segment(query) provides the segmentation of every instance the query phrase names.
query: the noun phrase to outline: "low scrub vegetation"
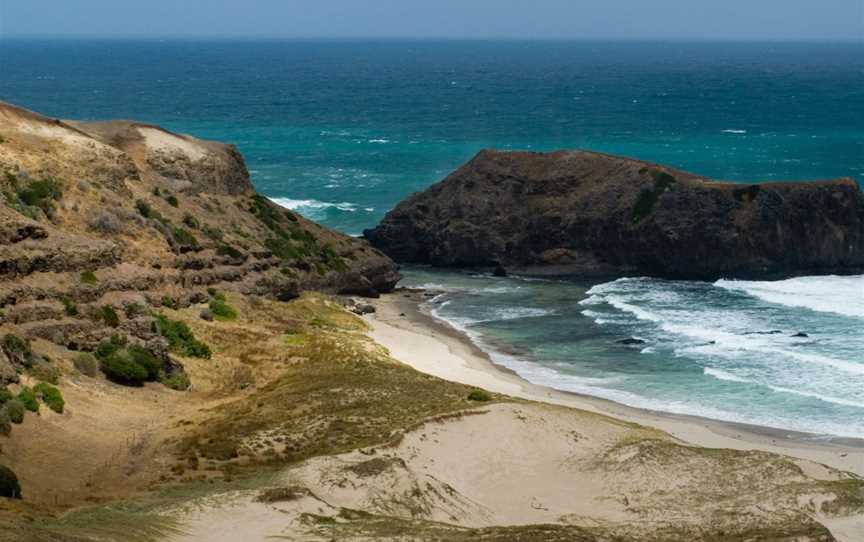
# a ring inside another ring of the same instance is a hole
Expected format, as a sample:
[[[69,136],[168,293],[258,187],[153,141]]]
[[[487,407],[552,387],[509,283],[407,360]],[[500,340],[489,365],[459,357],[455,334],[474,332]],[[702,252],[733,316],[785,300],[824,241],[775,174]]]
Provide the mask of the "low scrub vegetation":
[[[43,402],[53,411],[57,413],[63,413],[65,402],[59,389],[52,385],[44,382],[43,382],[36,385],[33,389],[35,393],[41,396]]]
[[[190,328],[184,322],[170,319],[164,315],[158,314],[156,317],[160,333],[164,337],[168,340],[171,351],[185,356],[209,359],[212,353],[208,345],[196,339]]]
[[[147,381],[154,381],[158,379],[163,364],[148,350],[142,346],[128,343],[128,339],[120,335],[115,335],[110,340],[101,342],[94,355],[99,361],[101,369],[109,379],[118,383],[129,385],[140,385]]]
[[[24,387],[19,393],[17,397],[26,410],[36,413],[39,411],[39,403],[34,390],[28,387]]]
[[[80,274],[80,282],[84,284],[94,285],[98,283],[98,279],[93,271],[85,271]]]
[[[210,303],[208,308],[215,319],[221,321],[234,321],[237,317],[237,311],[227,303],[225,296],[221,293],[216,293]]]
[[[638,196],[632,212],[632,220],[634,224],[641,221],[652,213],[655,205],[662,195],[667,191],[672,189],[677,181],[675,177],[661,170],[644,168],[640,173],[650,175],[654,181],[654,185],[652,189],[644,190]]]
[[[83,352],[76,355],[73,361],[75,368],[84,375],[90,377],[94,377],[98,375],[99,369],[99,362],[91,353]]]

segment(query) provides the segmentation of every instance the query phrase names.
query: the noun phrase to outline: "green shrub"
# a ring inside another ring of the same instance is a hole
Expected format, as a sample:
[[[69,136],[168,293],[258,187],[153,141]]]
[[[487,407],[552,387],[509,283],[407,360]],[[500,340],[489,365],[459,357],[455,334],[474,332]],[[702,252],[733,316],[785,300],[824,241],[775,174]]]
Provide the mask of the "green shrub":
[[[637,200],[632,212],[632,220],[634,224],[637,223],[651,214],[656,203],[664,193],[674,187],[677,181],[675,177],[665,172],[658,170],[645,168],[639,172],[650,174],[654,181],[654,189],[644,190],[638,194]]]
[[[98,279],[93,271],[85,271],[80,274],[80,281],[85,284],[93,285],[98,283]]]
[[[119,317],[115,310],[110,306],[106,305],[101,307],[98,311],[98,319],[110,327],[118,327],[120,322]]]
[[[116,334],[109,339],[101,342],[98,346],[95,352],[95,357],[100,360],[100,361],[125,348],[128,343],[128,339],[124,335]]]
[[[492,396],[484,390],[476,389],[469,393],[468,397],[467,397],[469,401],[483,402],[487,402],[492,400]]]
[[[21,488],[17,477],[13,471],[6,466],[0,465],[0,497],[15,499],[21,499],[22,497]]]
[[[65,297],[61,300],[64,306],[64,310],[66,315],[72,317],[77,316],[79,313],[76,303],[70,297]]]
[[[54,179],[44,179],[46,180],[35,181],[17,191],[17,197],[25,206],[37,207],[41,209],[50,216],[54,210],[53,200],[59,200],[62,196],[62,191],[59,184]]]
[[[132,361],[145,369],[147,373],[147,380],[156,380],[161,370],[162,364],[149,350],[142,346],[135,344],[127,346],[127,351],[129,356]]]
[[[11,356],[19,359],[32,357],[32,352],[29,340],[25,339],[13,334],[5,334],[1,343],[4,351]]]
[[[204,343],[196,339],[194,335],[187,325],[181,321],[170,320],[165,316],[160,314],[156,316],[159,328],[160,334],[168,340],[171,350],[187,356],[208,359],[211,357],[212,353],[209,347]]]
[[[167,295],[162,297],[161,303],[163,307],[170,308],[174,308],[175,306],[175,301],[173,297]]]
[[[1,406],[0,409],[0,435],[8,436],[11,432],[12,426],[11,418],[5,406]]]
[[[147,380],[148,376],[147,369],[138,364],[133,361],[125,350],[121,350],[111,354],[100,360],[101,369],[109,379],[121,383],[131,385],[140,385]]]
[[[188,227],[196,230],[200,228],[200,223],[197,218],[196,218],[190,214],[186,213],[183,218],[183,223]]]
[[[0,387],[0,407],[6,403],[14,398],[14,394],[9,390],[5,387]]]
[[[224,233],[221,229],[217,228],[212,228],[208,226],[204,226],[202,230],[203,233],[212,240],[221,242],[224,237]]]
[[[134,344],[130,345],[127,338],[121,335],[115,335],[110,340],[101,342],[95,353],[101,368],[108,378],[116,382],[132,385],[139,385],[146,381],[156,380],[161,369],[161,363],[149,350],[142,346]]]
[[[170,194],[165,197],[165,201],[170,205],[175,208],[179,206],[179,202],[177,198],[177,197],[172,194]]]
[[[60,377],[60,370],[55,366],[49,363],[38,363],[29,370],[30,375],[39,380],[51,383],[52,384],[58,384]]]
[[[34,392],[31,388],[25,387],[19,393],[17,398],[23,405],[26,409],[32,412],[39,412],[39,404],[36,396]]]
[[[34,387],[34,392],[41,395],[43,401],[52,411],[62,414],[65,406],[65,402],[59,389],[49,383],[41,382]]]
[[[153,217],[153,211],[149,204],[142,200],[137,200],[135,203],[136,210],[138,211],[141,216],[148,219]]]
[[[237,317],[237,311],[226,302],[224,296],[220,297],[217,297],[212,300],[209,305],[209,309],[216,320],[223,321],[234,321]]]
[[[221,256],[225,256],[234,259],[239,259],[243,257],[243,253],[237,249],[227,244],[222,244],[217,249],[217,254]]]
[[[187,230],[183,228],[179,227],[175,227],[172,231],[172,236],[175,242],[180,245],[194,247],[198,246],[198,242],[194,235]]]
[[[191,387],[191,383],[187,375],[182,371],[176,371],[169,375],[161,374],[159,380],[164,386],[177,391],[186,391]]]
[[[75,367],[78,371],[86,376],[91,377],[97,376],[99,368],[99,363],[93,355],[85,352],[83,352],[76,355],[73,361]]]
[[[16,424],[20,424],[23,422],[26,410],[25,405],[17,398],[7,402],[3,407],[7,412],[12,423]]]

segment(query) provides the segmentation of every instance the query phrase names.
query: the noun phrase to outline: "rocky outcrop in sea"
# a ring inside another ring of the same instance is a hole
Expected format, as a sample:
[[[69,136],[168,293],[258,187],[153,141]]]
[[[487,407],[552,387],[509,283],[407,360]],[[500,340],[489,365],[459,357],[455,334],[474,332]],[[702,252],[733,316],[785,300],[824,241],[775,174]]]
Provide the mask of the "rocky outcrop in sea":
[[[372,244],[399,262],[451,266],[503,266],[509,272],[555,275],[608,276],[641,275],[680,279],[715,279],[721,277],[750,277],[859,272],[864,266],[864,195],[856,182],[849,178],[821,181],[742,184],[716,181],[661,165],[588,151],[562,151],[550,153],[484,151],[439,183],[404,200],[375,227],[364,234]]]

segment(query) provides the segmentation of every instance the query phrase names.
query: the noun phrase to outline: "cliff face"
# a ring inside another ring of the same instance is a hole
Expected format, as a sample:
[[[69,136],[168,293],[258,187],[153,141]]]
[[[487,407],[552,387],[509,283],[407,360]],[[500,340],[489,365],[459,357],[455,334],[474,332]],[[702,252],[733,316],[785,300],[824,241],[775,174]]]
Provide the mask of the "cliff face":
[[[484,266],[500,264],[514,271],[553,274],[595,276],[639,274],[671,278],[701,279],[857,271],[864,268],[864,195],[852,179],[788,183],[742,184],[710,181],[692,174],[636,160],[583,151],[540,153],[483,151],[442,181],[400,203],[377,227],[364,233],[372,244],[399,261],[444,266]]]
[[[0,335],[10,333],[31,339],[41,339],[76,350],[89,350],[114,333],[122,333],[163,354],[166,372],[176,369],[154,327],[151,312],[163,306],[178,308],[206,301],[215,290],[288,299],[307,289],[372,296],[391,290],[399,278],[395,263],[364,241],[330,231],[255,194],[242,158],[234,147],[175,134],[155,126],[125,121],[90,123],[54,120],[0,101],[0,187],[4,196],[0,211]],[[16,380],[16,368],[0,358],[0,380]]]

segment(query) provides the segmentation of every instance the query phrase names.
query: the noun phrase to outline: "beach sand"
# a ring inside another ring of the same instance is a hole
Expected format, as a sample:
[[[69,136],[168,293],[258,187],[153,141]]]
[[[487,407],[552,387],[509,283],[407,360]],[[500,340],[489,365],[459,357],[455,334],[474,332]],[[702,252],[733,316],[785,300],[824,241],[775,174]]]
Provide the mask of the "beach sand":
[[[365,317],[373,329],[371,335],[375,341],[389,349],[393,357],[421,371],[441,378],[516,397],[585,410],[660,429],[684,442],[704,447],[766,451],[812,461],[864,476],[864,440],[839,438],[830,440],[797,432],[718,421],[698,417],[663,413],[628,407],[608,400],[555,390],[549,387],[532,384],[509,370],[496,364],[462,332],[431,315],[422,305],[429,299],[420,290],[403,291],[375,300],[376,312]]]
[[[398,360],[428,374],[501,394],[496,400],[453,415],[440,416],[403,431],[392,444],[315,457],[281,470],[264,487],[217,495],[175,510],[182,532],[174,542],[284,539],[321,540],[463,540],[474,539],[515,540],[576,540],[580,528],[628,540],[657,539],[665,524],[674,530],[677,540],[714,539],[710,533],[741,532],[753,539],[823,540],[822,524],[841,542],[864,541],[864,515],[824,514],[823,503],[835,500],[832,488],[856,474],[864,475],[864,450],[858,441],[809,442],[806,435],[646,411],[532,384],[496,364],[463,334],[423,311],[424,292],[403,290],[373,301],[377,312],[365,316],[371,338]],[[762,450],[771,454],[736,450]]]

